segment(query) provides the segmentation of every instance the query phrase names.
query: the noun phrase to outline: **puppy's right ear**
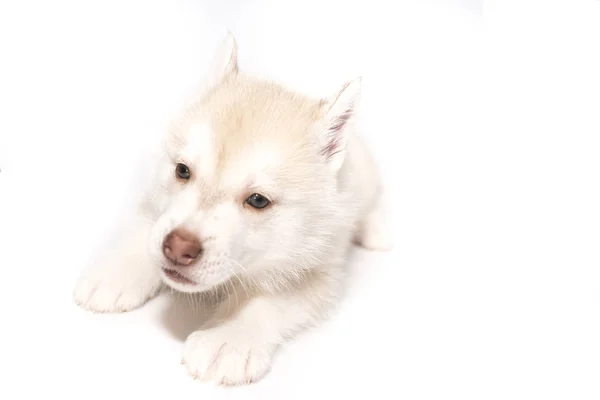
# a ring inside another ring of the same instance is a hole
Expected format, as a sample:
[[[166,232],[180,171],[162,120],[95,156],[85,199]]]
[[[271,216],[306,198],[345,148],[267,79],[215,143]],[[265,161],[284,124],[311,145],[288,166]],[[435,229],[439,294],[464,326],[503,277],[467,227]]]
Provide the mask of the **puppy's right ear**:
[[[215,59],[214,59],[205,82],[207,87],[212,87],[220,83],[224,79],[231,74],[237,74],[238,70],[237,53],[237,42],[230,31],[227,36],[221,43],[216,53]]]
[[[335,172],[341,167],[345,157],[346,147],[347,140],[352,131],[358,109],[358,103],[360,95],[362,78],[358,77],[352,81],[348,82],[333,96],[328,99],[321,101],[321,106],[324,113],[324,127],[320,133],[320,139],[322,147],[321,153]]]

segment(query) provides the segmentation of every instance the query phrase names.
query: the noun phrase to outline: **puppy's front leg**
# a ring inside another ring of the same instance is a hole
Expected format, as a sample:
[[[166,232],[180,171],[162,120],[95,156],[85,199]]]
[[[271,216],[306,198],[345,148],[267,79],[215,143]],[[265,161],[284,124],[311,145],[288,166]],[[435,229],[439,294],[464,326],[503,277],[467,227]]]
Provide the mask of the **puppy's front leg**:
[[[326,289],[317,282],[310,293],[299,289],[292,293],[288,292],[277,295],[267,294],[241,299],[243,291],[237,293],[222,302],[212,320],[208,323],[206,328],[193,332],[187,339],[184,345],[182,363],[186,365],[188,372],[195,378],[223,385],[236,385],[247,384],[258,381],[269,371],[274,353],[278,346],[295,333],[314,324],[325,312],[325,307],[330,299],[331,292],[315,293],[314,288]],[[240,297],[236,305],[235,295]]]
[[[153,263],[149,255],[148,241],[151,225],[151,221],[144,215],[140,209],[124,228],[123,239],[102,258],[83,271],[77,282],[74,293],[75,302],[84,309],[99,312],[122,312],[131,310],[142,305],[158,293],[162,285],[159,270]]]

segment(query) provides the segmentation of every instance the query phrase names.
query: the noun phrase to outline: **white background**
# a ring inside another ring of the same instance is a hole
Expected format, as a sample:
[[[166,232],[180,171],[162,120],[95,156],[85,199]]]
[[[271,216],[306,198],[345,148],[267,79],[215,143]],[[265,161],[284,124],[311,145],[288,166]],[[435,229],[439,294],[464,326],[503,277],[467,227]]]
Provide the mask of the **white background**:
[[[117,1],[92,2],[64,1],[2,2],[0,8],[0,214],[0,399],[76,397],[80,399],[156,397],[174,399],[341,399],[351,397],[382,399],[599,399],[600,386],[600,0],[535,1],[419,0],[387,1]],[[229,28],[238,39],[240,68],[314,95],[329,95],[347,80],[362,75],[364,83],[362,132],[378,157],[389,189],[390,219],[395,246],[391,253],[377,254],[357,249],[349,265],[353,273],[351,290],[334,320],[288,345],[276,359],[271,373],[257,385],[224,390],[191,380],[179,362],[183,337],[193,329],[186,303],[175,308],[168,297],[160,297],[138,311],[120,315],[91,315],[72,303],[73,282],[90,257],[114,227],[145,171],[143,161],[169,118],[206,72],[210,56]]]

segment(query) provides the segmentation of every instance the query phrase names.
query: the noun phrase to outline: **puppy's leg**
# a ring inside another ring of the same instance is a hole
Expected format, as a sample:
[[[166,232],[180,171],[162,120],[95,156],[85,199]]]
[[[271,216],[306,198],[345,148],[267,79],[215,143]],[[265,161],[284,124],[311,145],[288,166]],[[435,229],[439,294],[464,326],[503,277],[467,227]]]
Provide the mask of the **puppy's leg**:
[[[205,381],[212,381],[221,385],[237,385],[248,384],[260,380],[270,369],[273,355],[278,346],[301,330],[313,325],[326,314],[326,310],[335,292],[325,279],[316,280],[311,278],[309,286],[278,295],[266,294],[242,299],[245,290],[238,290],[229,300],[225,300],[217,310],[214,318],[200,330],[193,333],[188,337],[184,345],[182,362],[193,377]]]
[[[149,256],[148,241],[151,226],[149,220],[139,211],[125,227],[123,239],[102,258],[83,271],[76,285],[74,296],[76,303],[85,309],[98,312],[122,312],[131,310],[142,305],[158,293],[162,285],[158,268],[153,265]]]
[[[379,193],[372,207],[360,222],[354,238],[354,243],[360,246],[371,250],[382,251],[390,250],[392,247],[387,229],[386,220],[386,216],[383,198],[383,193]]]

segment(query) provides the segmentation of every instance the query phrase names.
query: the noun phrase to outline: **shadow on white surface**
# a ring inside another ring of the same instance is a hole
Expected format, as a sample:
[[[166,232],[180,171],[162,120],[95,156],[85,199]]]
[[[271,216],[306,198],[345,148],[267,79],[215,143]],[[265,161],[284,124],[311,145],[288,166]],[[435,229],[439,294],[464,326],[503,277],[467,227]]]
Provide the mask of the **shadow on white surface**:
[[[167,307],[163,311],[161,321],[165,329],[175,338],[183,343],[189,334],[196,330],[204,322],[210,317],[210,310],[198,306],[199,300],[192,296],[180,295],[171,295],[169,299]]]

